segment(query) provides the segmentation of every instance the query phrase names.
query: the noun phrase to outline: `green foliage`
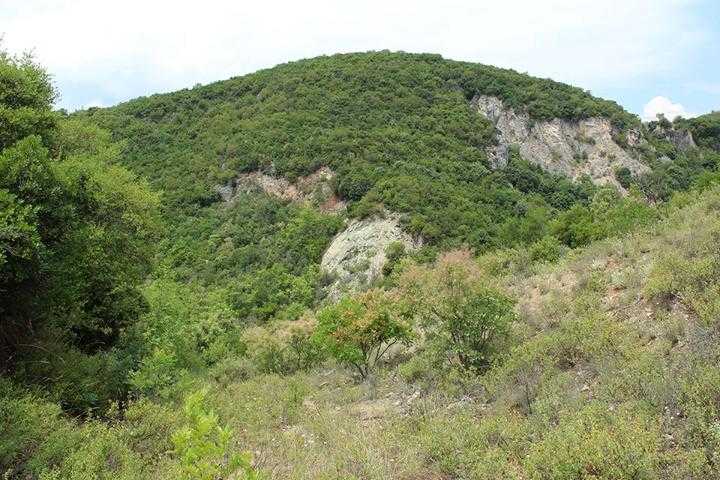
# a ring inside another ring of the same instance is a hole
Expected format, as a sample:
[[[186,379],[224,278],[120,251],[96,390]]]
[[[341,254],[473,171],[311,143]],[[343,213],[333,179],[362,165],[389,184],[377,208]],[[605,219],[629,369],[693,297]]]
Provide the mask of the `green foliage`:
[[[183,284],[172,279],[167,275],[159,276],[146,286],[143,292],[149,306],[148,312],[141,317],[134,328],[139,338],[136,356],[143,358],[130,377],[130,385],[140,393],[167,396],[175,382],[186,373],[209,366],[240,351],[239,328],[223,291],[209,290],[195,284]]]
[[[269,327],[256,327],[246,329],[243,334],[243,342],[245,346],[245,354],[259,372],[265,373],[288,374],[312,368],[323,362],[326,358],[326,353],[319,342],[313,337],[316,325],[314,321],[306,316],[298,320],[279,322]]]
[[[181,478],[188,480],[214,480],[220,478],[227,478],[232,474],[236,478],[250,480],[260,479],[259,475],[252,466],[250,453],[236,454],[230,454],[228,450],[231,442],[232,432],[229,428],[221,426],[217,415],[204,405],[207,392],[199,391],[188,396],[185,402],[184,411],[188,425],[177,431],[171,436],[175,448],[174,452],[180,459],[182,470]]]
[[[529,251],[530,259],[535,262],[555,262],[560,258],[566,249],[555,236],[547,235],[542,238],[528,247]]]
[[[534,119],[604,117],[613,121],[615,139],[628,149],[628,127],[639,127],[637,119],[616,105],[569,86],[487,66],[448,61],[437,56],[376,52],[311,59],[198,88],[63,117],[50,111],[54,93],[46,73],[29,58],[0,57],[0,361],[13,380],[0,379],[0,467],[8,478],[73,479],[185,478],[190,479],[259,478],[247,453],[239,453],[230,431],[205,404],[212,390],[213,405],[279,478],[711,478],[719,459],[717,318],[720,313],[717,168],[720,163],[714,115],[660,126],[691,129],[701,148],[682,151],[660,135],[633,150],[653,171],[636,177],[623,168],[615,174],[630,196],[547,173],[512,151],[506,168],[491,171],[484,152],[494,141],[494,126],[470,106],[475,95],[493,95]],[[318,270],[321,256],[346,219],[298,202],[288,202],[245,187],[236,175],[257,170],[303,184],[320,166],[333,169],[332,192],[348,203],[347,216],[363,217],[390,210],[400,213],[404,229],[423,238],[424,248],[408,254],[400,243],[388,247],[384,287],[327,305],[314,315],[319,285],[330,280]],[[374,381],[356,385],[334,370],[318,369],[329,356]],[[396,356],[400,377],[378,369],[394,345],[411,343],[418,348]],[[166,233],[160,243],[159,199],[137,175],[143,175],[162,195]],[[619,235],[655,224],[654,250],[641,232],[623,241]],[[174,401],[186,396],[183,420],[176,417]],[[231,200],[220,201],[219,186],[233,189]],[[469,249],[434,258],[443,250],[464,245]],[[500,248],[477,263],[471,255]],[[555,264],[570,247],[580,249]]]
[[[18,202],[17,197],[4,188],[0,192],[0,224],[2,228],[0,232],[0,278],[3,283],[22,279],[29,273],[25,267],[32,263],[41,248],[41,240],[38,230],[36,214],[32,207]]]
[[[674,123],[680,128],[686,128],[690,130],[696,143],[701,147],[710,148],[720,152],[720,112],[713,112],[708,114],[699,116],[691,119],[679,119]]]
[[[631,180],[630,185],[638,189],[649,199],[655,201],[665,201],[671,198],[674,192],[687,190],[701,184],[708,174],[717,173],[720,169],[720,153],[709,150],[695,149],[685,152],[671,152],[673,160],[654,163],[652,172]]]
[[[0,45],[0,151],[12,145],[23,138],[33,135],[38,135],[47,141],[57,116],[52,110],[52,104],[56,98],[56,94],[51,82],[51,77],[43,68],[36,63],[30,54],[19,56],[12,56],[3,50]]]
[[[317,267],[310,268],[301,276],[292,275],[282,264],[276,264],[267,268],[243,275],[233,286],[232,300],[235,310],[244,318],[250,321],[263,321],[277,315],[293,317],[302,312],[302,308],[311,306],[315,296],[315,287],[319,273]]]
[[[438,56],[383,52],[312,58],[189,90],[137,99],[109,109],[93,109],[73,115],[73,119],[87,119],[111,131],[112,138],[123,143],[119,161],[163,191],[169,231],[160,249],[165,263],[183,280],[197,281],[208,287],[229,289],[231,307],[241,320],[266,322],[276,317],[291,319],[316,302],[316,290],[322,279],[316,269],[325,248],[343,223],[342,218],[284,202],[260,192],[238,187],[231,202],[222,202],[216,187],[236,185],[238,173],[259,171],[294,181],[323,167],[332,168],[334,193],[348,203],[348,215],[362,218],[388,209],[402,214],[404,230],[422,237],[428,252],[468,246],[478,253],[493,249],[531,245],[554,233],[566,245],[574,247],[626,231],[626,225],[619,224],[637,214],[642,225],[648,220],[647,212],[629,202],[619,201],[613,225],[605,225],[600,217],[588,207],[597,190],[586,178],[577,183],[534,167],[512,150],[507,168],[491,171],[484,150],[495,141],[493,124],[468,106],[475,95],[495,95],[510,107],[527,111],[532,119],[610,117],[619,138],[628,127],[640,127],[637,119],[613,103],[598,99],[577,88],[492,67],[445,60]],[[675,189],[685,188],[680,176],[656,166],[660,172],[655,180],[632,179],[646,196],[666,198]],[[707,171],[709,163],[699,158],[690,162],[694,171]],[[553,231],[550,220],[576,206]],[[67,145],[84,137],[65,134]],[[385,265],[389,275],[395,262]],[[546,252],[552,259],[558,252]]]
[[[718,217],[720,203],[716,199],[700,202],[686,209],[690,218],[679,219],[674,215],[667,221],[683,227],[696,218],[704,219],[701,225],[695,225],[692,230],[681,228],[671,237],[671,244],[665,247],[662,255],[654,264],[650,273],[645,291],[649,296],[668,302],[679,301],[689,308],[704,322],[710,325],[716,325],[720,314],[720,252],[718,248],[720,236],[720,224]],[[711,199],[718,194],[718,186],[708,192]]]
[[[33,457],[36,453],[43,436],[56,434],[61,430],[67,430],[58,419],[60,408],[55,404],[45,401],[33,395],[24,394],[8,380],[1,378],[0,383],[0,469],[4,472],[13,472],[13,466],[19,465]]]
[[[210,288],[228,289],[231,308],[244,321],[258,320],[265,321],[277,315],[292,317],[313,303],[315,296],[315,288],[319,280],[318,266],[323,252],[343,222],[338,216],[320,213],[309,208],[286,203],[263,194],[240,194],[230,205],[216,205],[202,210],[197,217],[188,217],[172,226],[161,248],[166,253],[164,263],[182,280],[196,281]]]
[[[564,419],[560,426],[534,445],[526,461],[529,478],[554,480],[593,479],[617,480],[624,479],[651,479],[656,477],[659,443],[658,426],[648,419],[638,416],[636,412],[615,414],[608,412],[606,405],[590,403],[583,411],[571,418]]]
[[[92,109],[78,114],[111,130],[115,139],[126,141],[121,162],[146,177],[165,194],[174,223],[183,224],[186,217],[212,218],[216,216],[214,186],[226,184],[240,172],[261,170],[293,180],[328,165],[336,172],[335,189],[341,198],[350,201],[350,214],[362,217],[378,211],[380,204],[408,216],[407,229],[436,245],[453,248],[465,243],[477,249],[488,249],[500,242],[496,226],[517,215],[529,195],[540,193],[552,208],[566,208],[583,195],[584,188],[515,160],[506,172],[494,173],[488,168],[483,148],[494,141],[494,130],[490,122],[467,106],[475,94],[497,95],[510,107],[527,110],[533,119],[608,117],[620,128],[638,124],[638,119],[622,110],[617,104],[598,99],[575,87],[488,66],[445,60],[438,56],[383,52],[372,52],[309,59],[190,90],[134,100],[110,109]],[[229,258],[225,266],[231,269],[244,268],[243,258]],[[173,232],[178,246],[192,240],[186,232]],[[205,229],[198,238],[207,238],[213,233]]]
[[[51,110],[54,94],[49,75],[28,56],[16,58],[0,52],[0,222],[0,374],[12,370],[19,381],[41,384],[69,413],[80,414],[102,411],[126,396],[125,377],[133,361],[131,352],[119,347],[123,335],[148,307],[138,288],[151,268],[155,243],[160,232],[159,198],[133,174],[116,164],[120,149],[110,142],[110,134],[83,120],[64,120]]]
[[[594,196],[589,206],[577,204],[565,212],[561,213],[551,225],[551,231],[563,243],[572,248],[584,246],[595,240],[619,235],[641,226],[651,224],[659,219],[659,214],[657,210],[643,199],[633,195],[625,197],[620,197],[617,192],[611,189],[602,189]]]
[[[620,167],[615,172],[615,177],[619,184],[624,188],[629,188],[633,180],[632,176],[632,172],[626,167]]]
[[[411,338],[411,331],[401,299],[392,297],[380,290],[373,290],[355,297],[346,297],[334,305],[323,308],[317,315],[316,339],[340,363],[353,367],[363,379],[367,377],[392,346],[398,343],[408,343]]]
[[[405,245],[401,242],[393,242],[388,245],[385,252],[386,262],[383,266],[383,274],[387,276],[391,275],[398,263],[406,256],[406,252]]]
[[[399,281],[400,287],[409,297],[425,331],[427,348],[440,358],[446,359],[450,364],[457,363],[464,368],[480,372],[486,369],[496,357],[509,331],[510,323],[515,320],[512,300],[486,283],[466,251],[453,254],[446,254],[439,259],[434,269],[419,267],[408,269]]]

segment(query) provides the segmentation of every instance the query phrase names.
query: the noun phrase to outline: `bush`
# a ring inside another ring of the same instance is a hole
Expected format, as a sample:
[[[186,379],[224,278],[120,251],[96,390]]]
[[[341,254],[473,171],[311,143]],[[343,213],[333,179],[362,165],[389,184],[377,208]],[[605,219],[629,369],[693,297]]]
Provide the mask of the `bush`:
[[[578,414],[562,419],[559,426],[547,434],[542,441],[534,443],[525,462],[530,478],[553,480],[571,480],[585,478],[589,479],[618,480],[650,479],[657,478],[660,443],[660,434],[658,426],[638,412],[610,413],[606,405],[595,403],[589,405]]]
[[[614,189],[606,188],[598,191],[589,206],[577,204],[568,210],[559,215],[550,228],[553,234],[563,243],[572,248],[581,247],[587,245],[593,241],[625,233],[642,226],[651,224],[660,218],[658,210],[637,194],[621,197]]]
[[[37,463],[31,459],[38,456],[44,442],[51,440],[56,436],[72,436],[71,424],[61,419],[61,410],[57,405],[30,394],[15,386],[8,379],[0,378],[0,472],[19,473],[26,462]],[[57,461],[56,455],[45,455],[47,461]]]
[[[443,255],[433,268],[416,267],[408,270],[399,283],[414,304],[414,310],[418,315],[425,330],[428,346],[451,363],[458,362],[463,368],[481,371],[490,365],[509,330],[510,323],[515,319],[514,302],[504,294],[489,286],[480,273],[476,264],[466,250]]]
[[[528,248],[531,260],[535,262],[556,262],[567,248],[561,244],[557,238],[551,235],[547,235],[531,245]]]
[[[386,248],[385,254],[386,258],[386,262],[383,266],[382,271],[385,276],[390,276],[393,272],[397,264],[404,258],[406,254],[406,250],[405,245],[401,242],[391,242]]]
[[[242,340],[245,346],[245,354],[258,371],[262,373],[291,374],[297,371],[309,369],[321,363],[326,357],[322,347],[313,337],[316,325],[313,319],[306,316],[299,320],[282,322],[269,327],[255,327],[247,329],[244,333]]]
[[[717,325],[720,314],[720,253],[718,247],[720,236],[720,222],[717,217],[720,210],[720,191],[716,189],[707,193],[702,201],[670,216],[667,223],[673,230],[668,243],[662,246],[648,278],[644,292],[649,296],[661,300],[677,300],[694,311],[707,325]]]
[[[209,290],[195,284],[182,284],[159,271],[158,277],[145,287],[144,293],[151,310],[140,318],[136,330],[141,338],[139,342],[139,364],[130,376],[130,383],[135,390],[145,394],[167,396],[173,383],[189,371],[211,365],[225,358],[240,353],[239,331],[223,291]]]
[[[206,395],[206,391],[198,391],[188,396],[185,402],[184,411],[188,424],[173,434],[174,453],[179,457],[182,471],[182,478],[186,480],[214,480],[218,478],[235,478],[247,480],[255,480],[260,478],[258,472],[252,467],[250,453],[235,454],[230,451],[232,432],[229,428],[220,425],[218,416],[211,410],[207,409],[204,404]]]

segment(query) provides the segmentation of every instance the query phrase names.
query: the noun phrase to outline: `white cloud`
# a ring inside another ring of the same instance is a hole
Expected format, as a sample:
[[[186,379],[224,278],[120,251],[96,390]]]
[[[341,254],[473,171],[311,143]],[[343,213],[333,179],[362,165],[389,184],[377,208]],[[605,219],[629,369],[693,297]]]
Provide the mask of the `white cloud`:
[[[686,7],[697,0],[540,0],[445,0],[367,0],[359,2],[328,0],[246,2],[237,0],[126,0],[122,2],[87,0],[0,0],[0,33],[4,32],[6,45],[16,51],[34,46],[38,59],[54,73],[68,104],[82,105],[99,96],[108,101],[159,91],[165,91],[242,74],[292,60],[330,53],[382,49],[440,53],[446,57],[498,65],[564,81],[592,89],[612,85],[625,85],[639,78],[680,66],[688,53],[705,35],[694,26]]]
[[[673,120],[677,117],[690,118],[697,115],[688,112],[682,104],[674,103],[669,99],[663,96],[656,96],[649,101],[644,107],[642,116],[643,120],[648,121],[656,120],[658,115],[662,114],[669,120]]]

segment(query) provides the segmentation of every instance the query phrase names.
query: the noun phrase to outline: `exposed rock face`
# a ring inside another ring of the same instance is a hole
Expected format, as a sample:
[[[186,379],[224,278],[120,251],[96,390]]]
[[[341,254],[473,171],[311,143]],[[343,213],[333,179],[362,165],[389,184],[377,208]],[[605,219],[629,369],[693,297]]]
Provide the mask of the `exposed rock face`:
[[[612,136],[613,130],[609,120],[602,118],[589,118],[579,121],[572,121],[557,119],[550,121],[532,121],[527,113],[515,111],[505,107],[499,98],[488,96],[476,96],[471,102],[471,106],[494,123],[498,133],[498,144],[487,151],[493,168],[501,168],[507,165],[509,146],[517,145],[522,157],[550,172],[563,174],[574,179],[587,175],[597,184],[610,184],[622,189],[615,178],[615,168],[626,167],[634,174],[646,172],[648,168],[637,160],[633,158],[614,141]],[[629,136],[629,142],[640,142],[639,133],[634,132]]]
[[[324,254],[321,263],[321,270],[333,280],[325,289],[327,296],[332,300],[336,300],[345,292],[351,292],[360,290],[369,286],[382,275],[382,269],[387,260],[386,255],[386,250],[389,245],[395,242],[400,242],[405,245],[406,249],[415,249],[422,243],[401,230],[397,216],[388,215],[385,219],[377,217],[360,220],[353,220],[349,222],[345,230],[336,236]]]
[[[659,124],[652,132],[652,134],[659,138],[665,139],[674,145],[679,151],[686,151],[697,147],[690,131],[686,130],[680,130],[673,128],[665,128]]]
[[[639,129],[630,129],[627,133],[627,144],[631,147],[636,148],[641,146],[647,142],[645,138]]]
[[[334,212],[344,210],[345,204],[342,200],[338,199],[334,193],[331,183],[335,175],[328,167],[323,167],[306,177],[300,177],[293,183],[284,178],[271,176],[262,172],[254,172],[242,174],[233,180],[230,184],[222,186],[216,186],[216,190],[225,202],[231,202],[238,193],[255,191],[259,190],[283,200],[311,204],[317,206],[321,211]]]

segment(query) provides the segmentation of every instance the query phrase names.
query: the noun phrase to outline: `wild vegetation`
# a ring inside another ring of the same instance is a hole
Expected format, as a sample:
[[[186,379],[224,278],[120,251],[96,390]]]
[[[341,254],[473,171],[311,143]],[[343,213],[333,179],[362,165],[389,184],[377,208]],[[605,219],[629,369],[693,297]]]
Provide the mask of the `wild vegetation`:
[[[311,59],[198,88],[69,115],[51,110],[55,93],[48,74],[29,57],[0,56],[0,465],[3,478],[86,479],[187,478],[385,479],[389,478],[646,479],[716,478],[720,471],[720,335],[720,176],[714,115],[664,124],[662,128],[690,129],[699,147],[685,150],[617,106],[572,87],[491,67],[444,60],[437,56],[378,52]],[[646,142],[630,149],[653,169],[641,177],[617,172],[628,194],[548,174],[512,152],[507,168],[490,170],[483,148],[493,142],[492,125],[468,109],[468,101],[478,93],[495,95],[536,119],[608,116],[616,127],[619,143],[630,128],[640,130]],[[425,247],[413,252],[391,244],[383,278],[372,288],[329,303],[321,294],[320,257],[346,218],[377,214],[387,209],[401,214],[405,230],[424,239]],[[293,180],[322,166],[335,171],[334,194],[349,204],[347,213],[325,213],[311,204],[283,200],[262,192],[239,191],[227,202],[215,190],[243,172],[259,170]]]
[[[680,152],[667,140],[655,139],[635,153],[655,169],[651,175],[637,179],[625,171],[624,184],[641,192],[630,200],[618,199],[611,212],[619,217],[611,227],[592,226],[594,216],[604,216],[610,193],[604,192],[592,206],[598,189],[587,180],[575,183],[529,164],[513,151],[507,169],[491,170],[484,149],[495,142],[493,124],[469,107],[470,99],[479,94],[499,96],[507,106],[527,110],[532,119],[607,117],[614,123],[620,142],[630,128],[642,128],[638,119],[613,102],[599,99],[578,88],[489,66],[445,60],[436,55],[376,52],[321,57],[279,66],[252,74],[169,94],[141,98],[107,109],[91,109],[72,116],[89,119],[112,132],[113,138],[122,144],[121,163],[147,179],[162,195],[168,233],[159,254],[180,281],[195,280],[206,288],[231,290],[231,306],[238,316],[266,319],[285,311],[289,319],[314,302],[314,290],[323,283],[316,269],[322,253],[342,223],[334,216],[284,202],[261,193],[240,191],[232,202],[223,202],[216,188],[230,185],[240,173],[259,171],[293,180],[326,166],[336,173],[332,188],[348,205],[348,216],[365,217],[387,210],[401,214],[404,230],[424,240],[425,250],[419,254],[431,259],[439,251],[468,245],[476,252],[536,243],[551,235],[572,248],[615,232],[634,223],[623,211],[647,208],[643,197],[666,201],[674,191],[688,189],[720,163],[718,155]],[[269,299],[269,284],[282,286]],[[665,155],[673,160],[669,165],[658,159]]]
[[[689,119],[677,119],[676,122],[678,126],[689,129],[698,145],[702,147],[720,150],[720,144],[718,140],[720,137],[720,112],[712,112],[712,113]]]

